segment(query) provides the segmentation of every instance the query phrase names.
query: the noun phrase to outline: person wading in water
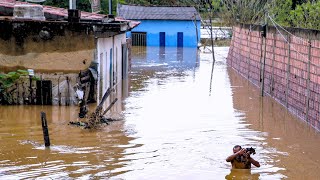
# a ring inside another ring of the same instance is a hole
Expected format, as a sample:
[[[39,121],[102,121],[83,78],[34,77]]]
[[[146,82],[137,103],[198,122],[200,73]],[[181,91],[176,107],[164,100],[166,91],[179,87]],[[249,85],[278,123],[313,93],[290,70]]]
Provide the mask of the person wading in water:
[[[230,155],[226,160],[227,162],[231,162],[233,170],[234,169],[251,169],[251,164],[252,164],[257,167],[260,167],[260,163],[252,158],[250,156],[251,153],[254,153],[249,151],[246,149],[240,147],[242,146],[239,145],[237,145],[233,147],[233,153],[235,154]],[[252,149],[254,152],[254,149],[253,148],[249,148]]]

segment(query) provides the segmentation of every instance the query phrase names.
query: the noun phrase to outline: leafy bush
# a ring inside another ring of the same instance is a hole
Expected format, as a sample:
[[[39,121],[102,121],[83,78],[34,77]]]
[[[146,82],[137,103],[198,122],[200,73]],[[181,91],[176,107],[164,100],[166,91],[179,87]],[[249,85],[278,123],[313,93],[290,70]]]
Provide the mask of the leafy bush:
[[[307,28],[312,29],[320,29],[320,1],[313,3],[308,2],[301,5],[298,5],[294,11],[293,9],[290,13],[290,18],[293,27]]]
[[[311,29],[316,29],[320,30],[320,1],[316,1],[312,2],[308,1],[304,3],[299,4],[295,6],[295,9],[292,9],[292,0],[276,0],[271,3],[269,8],[271,14],[276,22],[283,26],[290,27],[306,28]]]
[[[27,77],[29,74],[27,70],[17,70],[17,71],[6,73],[8,74],[0,74],[0,104],[12,104],[12,98],[11,93],[16,89],[12,89],[14,85],[18,82],[21,77]],[[31,78],[34,80],[39,80],[39,78],[34,76]]]

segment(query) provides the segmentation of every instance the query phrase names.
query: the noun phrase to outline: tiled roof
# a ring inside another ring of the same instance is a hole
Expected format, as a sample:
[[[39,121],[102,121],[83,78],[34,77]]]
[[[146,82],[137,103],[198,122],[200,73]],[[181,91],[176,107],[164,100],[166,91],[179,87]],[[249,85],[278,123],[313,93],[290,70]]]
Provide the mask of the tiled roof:
[[[123,5],[119,4],[118,6],[117,13],[118,11],[118,16],[122,17],[126,19],[135,20],[148,20],[146,19],[153,20],[200,20],[200,18],[199,14],[195,8],[193,7],[172,7],[150,6],[143,6],[127,5]]]
[[[68,11],[67,9],[49,6],[43,6],[43,10],[46,17],[48,15],[55,16],[58,20],[59,18],[63,19],[66,19],[68,16]],[[93,13],[85,12],[86,11],[81,11],[81,20],[101,20],[107,15]],[[0,7],[2,7],[13,10],[15,4],[32,4],[30,3],[23,2],[12,0],[1,0],[0,3]],[[116,17],[115,20],[118,21],[126,21],[130,22],[130,24],[131,28],[132,28],[138,25],[141,22],[126,20],[120,17]]]
[[[0,2],[8,2],[12,3],[16,1],[17,0],[3,0]]]

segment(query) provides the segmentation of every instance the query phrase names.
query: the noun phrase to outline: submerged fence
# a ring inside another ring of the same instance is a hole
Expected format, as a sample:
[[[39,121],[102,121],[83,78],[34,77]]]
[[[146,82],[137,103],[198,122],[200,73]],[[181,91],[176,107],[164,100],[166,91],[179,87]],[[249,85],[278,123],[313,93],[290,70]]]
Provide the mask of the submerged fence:
[[[272,97],[287,108],[291,112],[307,122],[316,129],[320,130],[320,49],[320,31],[314,30],[291,28],[283,28],[275,24],[266,28],[266,36],[261,35],[261,27],[256,25],[250,25],[240,24],[233,28],[233,34],[230,48],[227,60],[228,64],[251,82],[260,88],[262,96],[266,94]]]

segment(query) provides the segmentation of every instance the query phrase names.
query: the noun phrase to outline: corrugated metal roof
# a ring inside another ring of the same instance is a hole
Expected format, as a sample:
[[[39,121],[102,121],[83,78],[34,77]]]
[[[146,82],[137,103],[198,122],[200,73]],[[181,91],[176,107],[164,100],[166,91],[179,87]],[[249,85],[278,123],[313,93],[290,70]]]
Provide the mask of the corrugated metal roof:
[[[199,14],[194,7],[173,7],[151,6],[142,6],[128,5],[124,5],[118,4],[118,10],[117,8],[118,16],[122,17],[126,19],[135,20],[196,20],[200,20],[200,18]]]

